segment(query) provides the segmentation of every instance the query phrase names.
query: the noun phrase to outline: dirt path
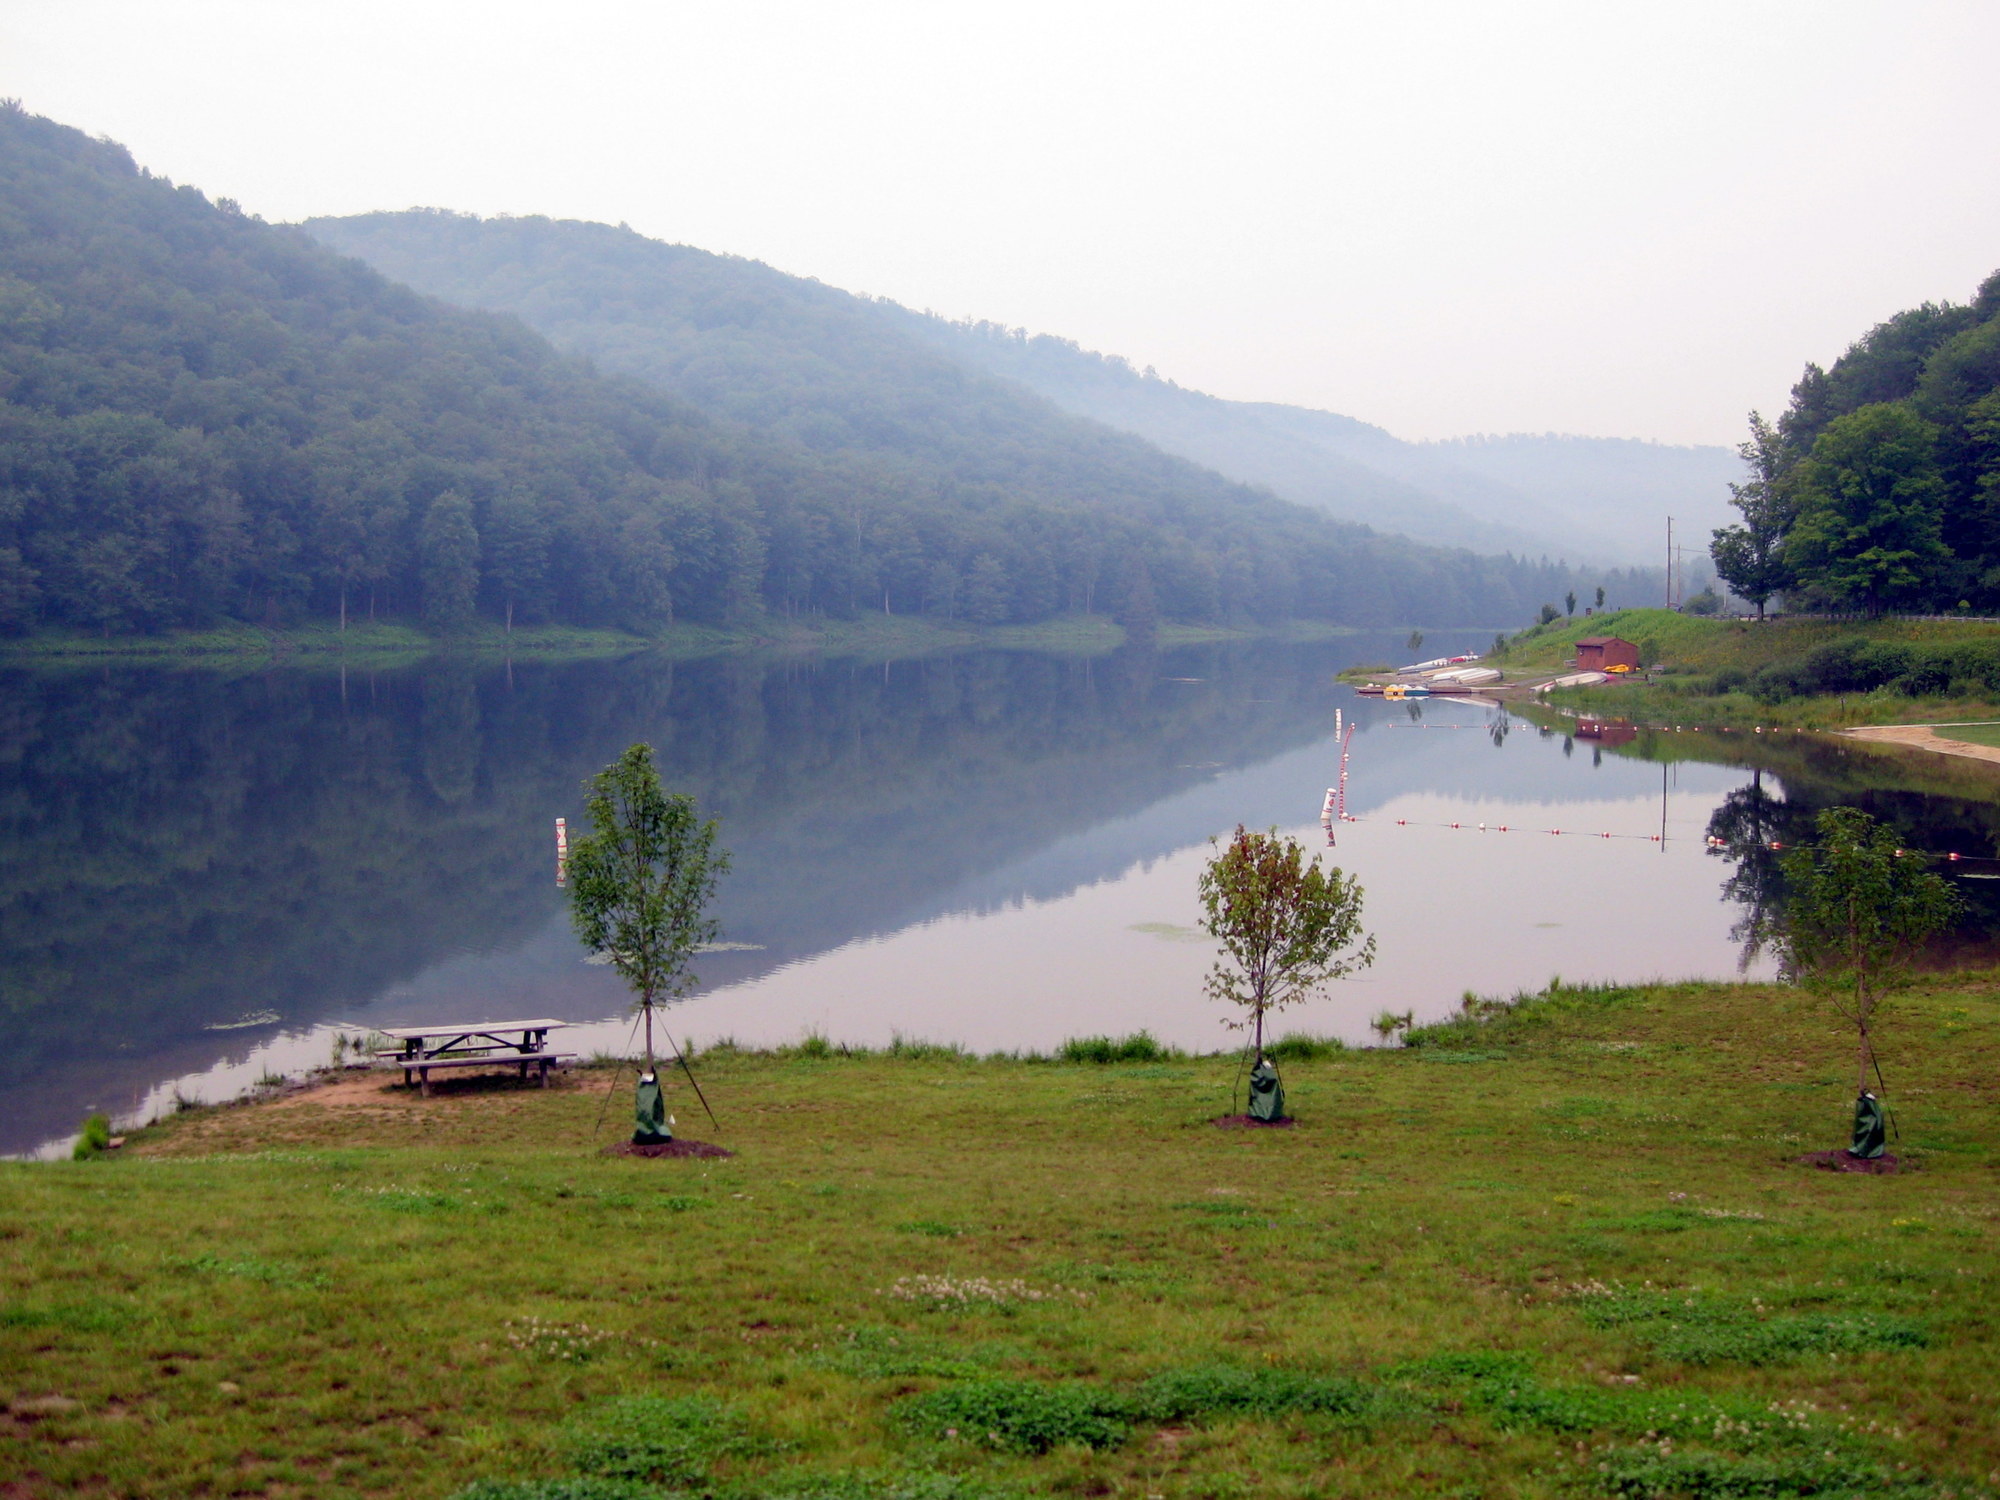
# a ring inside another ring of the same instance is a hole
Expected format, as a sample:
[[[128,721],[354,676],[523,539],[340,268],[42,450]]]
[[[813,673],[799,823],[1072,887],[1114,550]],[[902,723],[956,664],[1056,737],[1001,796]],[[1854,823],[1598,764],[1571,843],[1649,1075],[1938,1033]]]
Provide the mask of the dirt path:
[[[416,1107],[428,1103],[413,1090],[402,1085],[399,1073],[385,1070],[365,1072],[359,1076],[338,1076],[329,1081],[289,1091],[278,1097],[257,1103],[259,1109],[284,1109],[301,1107],[382,1108]],[[471,1077],[441,1078],[433,1082],[433,1093],[441,1099],[501,1092],[497,1085],[514,1083],[512,1076],[481,1073]],[[554,1087],[593,1093],[605,1093],[616,1081],[611,1075],[565,1073],[551,1080]]]
[[[1985,746],[1944,738],[1927,726],[1878,726],[1857,728],[1840,731],[1843,735],[1858,739],[1896,744],[1943,754],[2000,763],[2000,748]]]

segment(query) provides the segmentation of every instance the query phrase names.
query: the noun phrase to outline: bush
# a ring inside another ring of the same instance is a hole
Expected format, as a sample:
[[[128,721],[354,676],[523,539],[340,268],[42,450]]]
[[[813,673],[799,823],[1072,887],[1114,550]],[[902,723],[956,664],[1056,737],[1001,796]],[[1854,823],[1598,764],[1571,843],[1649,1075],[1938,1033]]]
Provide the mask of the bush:
[[[86,1118],[72,1152],[72,1160],[89,1160],[107,1150],[110,1142],[110,1122],[106,1114],[94,1113]]]
[[[1069,1063],[1109,1064],[1131,1062],[1153,1062],[1171,1060],[1181,1055],[1174,1049],[1165,1047],[1144,1030],[1116,1039],[1103,1036],[1066,1039],[1056,1055],[1059,1061]]]
[[[1307,1033],[1288,1033],[1266,1049],[1267,1056],[1279,1062],[1307,1062],[1324,1060],[1346,1051],[1346,1044],[1339,1038],[1318,1036]]]
[[[754,1435],[739,1414],[708,1397],[633,1396],[619,1399],[582,1414],[567,1425],[560,1443],[566,1459],[579,1473],[593,1478],[675,1485],[696,1484],[706,1479],[711,1463],[724,1456],[750,1456],[770,1450],[770,1444]]]
[[[893,1409],[897,1420],[907,1431],[934,1438],[957,1437],[997,1449],[1041,1455],[1066,1444],[1098,1449],[1118,1446],[1130,1433],[1130,1404],[1100,1388],[1078,1384],[1054,1385],[1031,1380],[991,1379],[967,1382],[903,1400]]]
[[[891,1043],[884,1055],[897,1060],[927,1062],[947,1062],[966,1061],[969,1055],[964,1047],[957,1043],[939,1043],[905,1037],[900,1032],[892,1034]]]

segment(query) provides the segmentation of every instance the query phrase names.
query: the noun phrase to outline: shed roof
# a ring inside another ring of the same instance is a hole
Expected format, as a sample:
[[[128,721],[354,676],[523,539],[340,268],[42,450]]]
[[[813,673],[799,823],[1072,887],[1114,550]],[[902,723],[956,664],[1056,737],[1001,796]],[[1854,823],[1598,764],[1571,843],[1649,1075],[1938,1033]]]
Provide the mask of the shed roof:
[[[1582,646],[1600,646],[1617,645],[1636,646],[1636,643],[1614,636],[1594,636],[1590,637],[1579,638],[1575,645]]]

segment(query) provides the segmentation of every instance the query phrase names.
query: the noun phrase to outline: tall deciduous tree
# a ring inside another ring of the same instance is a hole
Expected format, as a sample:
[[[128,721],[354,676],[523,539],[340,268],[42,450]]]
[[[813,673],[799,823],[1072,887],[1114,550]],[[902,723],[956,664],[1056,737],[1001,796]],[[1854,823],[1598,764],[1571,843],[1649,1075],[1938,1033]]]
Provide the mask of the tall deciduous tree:
[[[653,1009],[687,995],[698,983],[689,968],[696,950],[719,936],[719,923],[706,912],[718,878],[729,867],[728,853],[715,847],[717,823],[699,820],[693,798],[664,791],[650,746],[637,743],[587,783],[586,813],[593,831],[571,844],[567,868],[572,917],[578,935],[591,953],[603,955],[636,994],[644,1018],[648,1072],[653,1063]]]
[[[1710,551],[1719,576],[1736,595],[1750,602],[1763,620],[1768,600],[1781,592],[1792,582],[1792,573],[1784,554],[1784,542],[1796,515],[1785,485],[1786,449],[1780,433],[1755,410],[1749,415],[1750,437],[1737,448],[1750,476],[1744,483],[1731,483],[1732,505],[1744,516],[1741,523],[1714,531]]]
[[[1865,1093],[1874,1050],[1872,1025],[1883,996],[1905,982],[1917,947],[1955,920],[1961,900],[1946,880],[1928,871],[1924,856],[1898,848],[1894,832],[1857,808],[1835,807],[1820,813],[1816,820],[1817,842],[1792,851],[1781,861],[1788,888],[1783,924],[1784,967],[1788,975],[1828,995],[1857,1031],[1859,1091]]]
[[[506,629],[511,634],[517,608],[524,602],[540,599],[546,587],[548,532],[532,495],[512,490],[495,499],[488,509],[487,522],[480,535],[485,549],[485,572],[501,599]]]
[[[1903,406],[1883,403],[1864,407],[1828,424],[1797,471],[1798,516],[1783,552],[1801,580],[1834,603],[1871,612],[1919,603],[1951,560],[1940,534],[1945,489],[1936,461],[1934,428]]]
[[[422,606],[426,621],[448,631],[463,628],[473,618],[479,578],[479,538],[469,500],[455,491],[446,491],[435,498],[425,512],[420,535]]]
[[[1363,889],[1337,867],[1323,870],[1296,840],[1271,832],[1249,832],[1239,824],[1231,840],[1203,869],[1199,886],[1206,932],[1223,944],[1227,958],[1216,962],[1205,984],[1210,997],[1245,1009],[1245,1018],[1230,1025],[1253,1027],[1256,1052],[1262,1058],[1265,1015],[1306,997],[1327,982],[1373,964],[1375,940],[1361,932]]]

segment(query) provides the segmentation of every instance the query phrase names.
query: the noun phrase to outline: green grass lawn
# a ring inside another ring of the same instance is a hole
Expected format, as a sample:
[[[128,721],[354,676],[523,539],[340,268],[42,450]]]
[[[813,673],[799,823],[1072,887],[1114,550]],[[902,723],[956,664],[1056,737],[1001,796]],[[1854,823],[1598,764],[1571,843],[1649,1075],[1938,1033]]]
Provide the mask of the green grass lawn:
[[[1845,1142],[1851,1048],[1829,1011],[1790,989],[1710,985],[1557,993],[1489,1019],[1418,1033],[1419,1046],[1287,1062],[1296,1130],[1222,1130],[1234,1060],[1167,1058],[1108,1064],[967,1058],[932,1049],[856,1057],[713,1052],[698,1061],[721,1131],[676,1087],[681,1129],[737,1150],[731,1161],[610,1159],[597,1149],[623,1131],[624,1085],[598,1135],[604,1071],[548,1091],[473,1084],[428,1100],[371,1079],[270,1104],[184,1112],[97,1161],[0,1167],[0,1494],[627,1497],[670,1489],[731,1496],[1984,1495],[2000,1487],[1995,1279],[2000,1277],[2000,975],[1955,976],[1894,1002],[1882,1039],[1904,1153],[1920,1170],[1887,1178],[1817,1172],[1793,1158]]]
[[[1939,737],[1989,747],[2000,748],[2000,722],[1987,724],[1969,725],[1954,725],[1936,728],[1933,732]]]
[[[1801,658],[1820,646],[1851,639],[1929,646],[1985,643],[2000,637],[2000,625],[1971,621],[1885,618],[1868,622],[1785,618],[1761,622],[1707,619],[1660,609],[1631,609],[1536,627],[1515,636],[1494,663],[1517,679],[1557,671],[1573,658],[1578,637],[1609,633],[1643,644],[1648,662],[1664,662],[1670,670],[1648,681],[1637,677],[1595,687],[1555,690],[1546,701],[1553,707],[1656,726],[1838,728],[1929,720],[2000,718],[2000,703],[1989,697],[1914,696],[1887,688],[1867,693],[1809,694],[1771,703],[1742,690],[1715,691],[1715,674],[1726,671],[1749,673],[1769,664]]]

